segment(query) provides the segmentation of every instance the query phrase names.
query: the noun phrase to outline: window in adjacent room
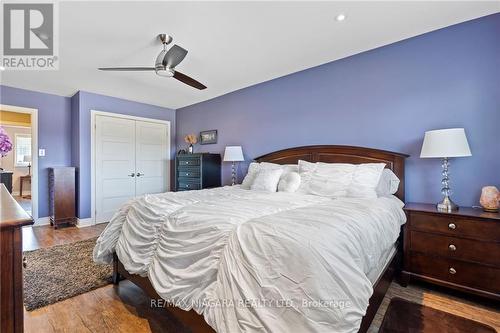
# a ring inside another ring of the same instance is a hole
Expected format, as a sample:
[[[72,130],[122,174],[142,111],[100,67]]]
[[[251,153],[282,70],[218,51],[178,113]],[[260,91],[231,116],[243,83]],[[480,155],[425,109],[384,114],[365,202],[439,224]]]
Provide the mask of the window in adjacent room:
[[[19,167],[26,166],[30,165],[31,157],[31,134],[15,134],[15,166]]]

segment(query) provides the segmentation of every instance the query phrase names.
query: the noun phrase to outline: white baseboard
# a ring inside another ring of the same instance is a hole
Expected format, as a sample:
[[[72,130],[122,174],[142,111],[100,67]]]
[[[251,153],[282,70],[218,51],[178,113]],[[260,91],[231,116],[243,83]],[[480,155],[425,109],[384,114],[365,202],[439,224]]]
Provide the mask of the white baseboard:
[[[39,226],[50,225],[50,218],[48,217],[43,217],[36,219],[34,225],[32,226]]]
[[[88,227],[94,225],[94,222],[92,218],[87,218],[81,219],[77,218],[77,227],[80,228]]]

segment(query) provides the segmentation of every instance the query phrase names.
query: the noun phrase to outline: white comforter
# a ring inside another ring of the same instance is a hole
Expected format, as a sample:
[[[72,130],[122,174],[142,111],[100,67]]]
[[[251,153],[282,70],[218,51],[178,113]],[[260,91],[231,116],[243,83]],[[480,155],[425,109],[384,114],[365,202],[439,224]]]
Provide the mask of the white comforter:
[[[121,208],[98,239],[94,252],[94,261],[109,264],[115,251],[129,273],[147,276],[160,296],[185,310],[195,309],[218,333],[253,332],[357,332],[373,289],[366,274],[380,262],[382,256],[394,243],[405,220],[401,201],[395,198],[361,199],[331,199],[317,196],[288,193],[268,193],[244,190],[234,186],[208,190],[148,195],[132,200]]]

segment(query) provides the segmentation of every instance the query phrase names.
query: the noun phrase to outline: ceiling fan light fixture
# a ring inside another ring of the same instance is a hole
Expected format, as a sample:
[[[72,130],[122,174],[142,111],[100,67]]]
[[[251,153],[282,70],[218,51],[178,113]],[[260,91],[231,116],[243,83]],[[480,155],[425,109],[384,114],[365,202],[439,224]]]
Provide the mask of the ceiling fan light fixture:
[[[169,68],[162,68],[160,69],[156,69],[156,74],[163,77],[173,77],[174,75],[174,70],[173,70]]]
[[[166,45],[172,42],[172,37],[165,34],[161,34],[157,36],[163,44],[163,49],[157,57],[153,67],[102,67],[97,69],[104,71],[132,71],[136,72],[141,71],[154,71],[158,76],[170,78],[172,77],[177,80],[185,84],[200,90],[206,89],[206,86],[192,78],[174,69],[184,59],[188,52],[187,50],[177,45],[174,45],[167,50]]]

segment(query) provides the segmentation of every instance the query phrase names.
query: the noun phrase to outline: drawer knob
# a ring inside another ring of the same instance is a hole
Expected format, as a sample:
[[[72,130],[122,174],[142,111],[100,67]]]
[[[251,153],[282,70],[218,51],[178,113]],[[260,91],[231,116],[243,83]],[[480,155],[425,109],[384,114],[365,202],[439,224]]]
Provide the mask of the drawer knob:
[[[450,223],[448,226],[449,229],[454,230],[456,229],[456,225],[454,223]]]
[[[450,268],[449,269],[449,273],[453,275],[456,274],[456,270],[452,267]]]
[[[457,248],[456,247],[454,244],[450,244],[449,246],[449,250],[452,251],[456,251]]]

